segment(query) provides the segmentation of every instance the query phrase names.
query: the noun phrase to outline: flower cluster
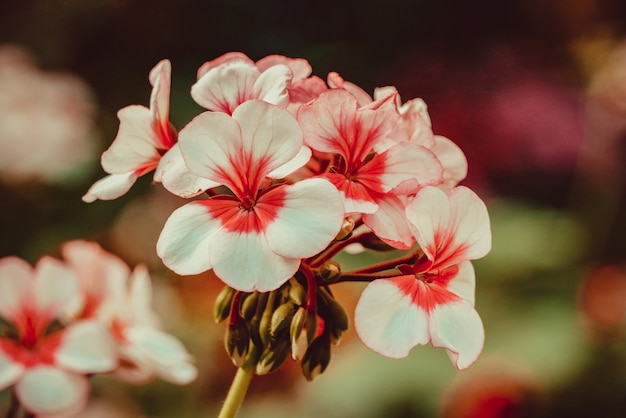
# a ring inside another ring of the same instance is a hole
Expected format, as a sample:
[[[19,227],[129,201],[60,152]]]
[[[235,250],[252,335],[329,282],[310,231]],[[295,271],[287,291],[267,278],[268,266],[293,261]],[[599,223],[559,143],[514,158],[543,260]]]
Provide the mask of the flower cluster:
[[[395,87],[377,88],[372,95],[333,72],[325,80],[313,75],[308,61],[272,55],[255,62],[242,53],[233,52],[201,65],[190,95],[204,110],[177,132],[169,121],[170,61],[162,60],[149,74],[152,91],[149,108],[133,105],[119,111],[120,127],[117,137],[102,157],[102,168],[110,175],[92,185],[83,200],[114,199],[124,194],[140,176],[154,171],[154,180],[179,197],[194,199],[172,213],[162,230],[155,249],[165,265],[178,274],[187,275],[212,270],[227,286],[216,303],[216,319],[228,320],[226,348],[236,365],[265,373],[278,367],[288,355],[301,360],[305,377],[312,378],[324,370],[330,358],[330,345],[338,343],[348,326],[348,316],[329,288],[334,282],[369,281],[354,312],[356,332],[366,346],[387,357],[404,358],[414,345],[430,343],[446,349],[456,367],[463,369],[473,363],[481,352],[484,338],[483,325],[474,307],[475,274],[470,260],[486,256],[492,245],[487,207],[473,191],[458,184],[467,174],[467,162],[462,151],[450,140],[433,133],[425,103],[419,98],[403,103]],[[365,249],[396,249],[406,251],[401,258],[347,272],[332,258],[353,243]]]
[[[117,257],[103,250],[98,244],[84,241],[70,241],[62,247],[64,261],[47,256],[41,258],[33,268],[26,261],[13,256],[0,259],[0,382],[0,390],[14,385],[16,399],[29,413],[44,417],[78,412],[88,399],[90,374],[111,373],[128,382],[145,382],[157,376],[175,384],[186,384],[195,378],[196,370],[188,353],[177,339],[159,329],[158,321],[151,307],[151,284],[146,268],[140,265],[132,271]]]

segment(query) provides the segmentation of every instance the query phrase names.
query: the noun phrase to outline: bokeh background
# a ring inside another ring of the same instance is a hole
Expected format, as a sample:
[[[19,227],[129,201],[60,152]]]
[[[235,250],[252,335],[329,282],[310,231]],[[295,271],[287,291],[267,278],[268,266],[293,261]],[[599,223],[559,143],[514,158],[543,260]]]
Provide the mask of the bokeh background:
[[[239,50],[256,60],[273,53],[308,59],[318,77],[335,70],[370,93],[376,86],[395,85],[404,100],[422,96],[428,105],[435,133],[450,137],[466,152],[470,172],[464,183],[478,192],[488,204],[492,220],[493,250],[487,257],[474,263],[477,271],[477,308],[485,324],[486,340],[483,356],[467,371],[456,372],[442,350],[417,346],[406,360],[385,359],[365,349],[351,331],[334,353],[328,370],[311,383],[305,381],[295,363],[272,374],[254,378],[240,418],[283,417],[622,417],[626,408],[626,73],[626,3],[620,0],[417,0],[288,2],[284,1],[104,0],[0,0],[0,256],[17,255],[34,263],[42,254],[57,254],[61,242],[76,238],[95,240],[131,264],[147,263],[155,283],[155,304],[167,329],[181,339],[195,357],[201,374],[194,384],[180,387],[157,381],[137,388],[105,377],[95,377],[91,404],[81,417],[214,417],[235,371],[222,349],[224,329],[212,321],[213,300],[221,285],[213,277],[177,277],[162,266],[153,248],[165,218],[183,203],[143,177],[129,194],[115,201],[86,204],[79,198],[95,180],[103,176],[98,157],[110,144],[118,129],[117,110],[129,104],[149,104],[148,72],[161,58],[169,58],[173,65],[171,120],[179,129],[201,110],[188,95],[199,65],[226,52]],[[363,286],[342,283],[336,290],[350,312]],[[0,408],[4,408],[9,395],[1,393]],[[345,255],[345,265],[362,261]]]

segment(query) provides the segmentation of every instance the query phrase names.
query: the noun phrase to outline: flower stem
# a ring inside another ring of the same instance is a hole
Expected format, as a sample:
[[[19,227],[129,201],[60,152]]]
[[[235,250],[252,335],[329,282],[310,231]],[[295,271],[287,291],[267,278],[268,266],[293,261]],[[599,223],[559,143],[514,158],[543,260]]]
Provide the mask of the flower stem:
[[[252,368],[247,367],[240,367],[237,371],[220,412],[217,418],[234,418],[243,401],[251,381],[253,374]]]
[[[7,418],[15,418],[19,416],[20,414],[21,406],[19,401],[16,395],[14,390],[13,390],[11,395],[10,400],[8,407],[7,412],[5,416]]]

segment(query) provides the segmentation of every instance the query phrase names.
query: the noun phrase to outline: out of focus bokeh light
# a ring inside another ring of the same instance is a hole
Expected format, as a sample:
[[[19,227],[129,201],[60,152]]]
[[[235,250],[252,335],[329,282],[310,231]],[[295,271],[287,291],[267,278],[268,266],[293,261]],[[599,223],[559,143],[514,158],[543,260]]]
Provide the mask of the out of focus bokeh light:
[[[223,327],[212,322],[213,302],[222,285],[209,274],[180,278],[165,268],[156,255],[155,243],[166,217],[184,202],[142,177],[128,195],[114,201],[85,204],[80,198],[94,181],[103,176],[98,157],[112,142],[118,128],[117,110],[132,103],[147,105],[150,92],[147,72],[163,57],[173,61],[171,121],[179,129],[201,110],[188,95],[199,65],[226,52],[239,50],[256,60],[273,53],[308,59],[318,77],[334,70],[371,93],[376,86],[395,85],[404,101],[420,96],[427,102],[435,133],[449,137],[463,149],[470,165],[466,183],[485,199],[492,219],[493,251],[475,264],[477,277],[476,305],[485,325],[486,341],[482,356],[468,371],[455,371],[442,350],[419,346],[404,360],[385,359],[366,349],[351,330],[334,353],[327,372],[307,383],[294,363],[274,373],[254,378],[240,418],[289,417],[465,417],[622,417],[626,408],[626,30],[626,3],[620,0],[512,0],[319,1],[303,3],[279,1],[55,0],[4,0],[0,6],[0,256],[16,255],[33,262],[44,254],[58,254],[60,243],[75,238],[96,240],[131,264],[147,263],[155,282],[155,303],[168,331],[180,338],[195,357],[201,376],[191,385],[180,387],[158,381],[137,388],[103,377],[95,378],[91,404],[81,417],[215,417],[235,371],[223,348]],[[340,284],[335,291],[350,313],[363,285]],[[0,394],[0,412],[9,400],[6,391]],[[357,256],[342,255],[343,263],[359,262]]]

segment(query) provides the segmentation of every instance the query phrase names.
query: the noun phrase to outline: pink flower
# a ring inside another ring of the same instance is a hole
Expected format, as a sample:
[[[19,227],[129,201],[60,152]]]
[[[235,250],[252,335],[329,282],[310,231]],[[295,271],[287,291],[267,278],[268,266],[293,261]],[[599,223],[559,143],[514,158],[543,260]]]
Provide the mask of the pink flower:
[[[430,342],[436,347],[444,347],[457,368],[464,369],[474,362],[482,350],[484,335],[482,323],[474,307],[475,274],[470,260],[480,258],[487,254],[491,246],[491,237],[487,210],[483,202],[467,187],[456,187],[449,195],[437,187],[424,187],[407,207],[406,212],[412,232],[423,253],[413,265],[399,265],[402,275],[393,278],[376,280],[369,284],[362,294],[356,308],[355,317],[356,331],[365,345],[382,355],[393,358],[406,357],[413,346]]]
[[[176,134],[169,122],[169,106],[171,67],[170,60],[161,60],[151,71],[149,75],[150,82],[153,87],[150,100],[150,108],[138,105],[127,106],[118,112],[120,123],[118,134],[109,149],[103,153],[101,161],[103,168],[109,175],[95,183],[83,197],[84,202],[92,202],[97,199],[108,200],[115,199],[126,193],[139,177],[156,169],[155,180],[160,182],[160,173],[158,169],[162,158],[176,144]]]
[[[391,245],[405,249],[411,246],[412,240],[406,226],[402,197],[415,193],[421,186],[441,183],[442,173],[441,164],[433,153],[422,145],[405,142],[394,143],[381,152],[377,152],[378,146],[389,141],[388,137],[400,119],[394,101],[396,95],[390,95],[365,107],[358,107],[357,97],[344,89],[334,89],[322,94],[317,100],[300,108],[298,119],[303,128],[305,142],[316,151],[329,154],[329,167],[321,176],[331,181],[341,192],[347,213],[364,213],[363,220],[374,232]]]
[[[179,133],[181,151],[190,170],[196,175],[227,187],[230,192],[210,199],[194,201],[174,211],[165,224],[157,243],[157,252],[167,266],[179,274],[194,274],[213,269],[217,276],[230,286],[241,291],[266,291],[276,289],[298,270],[301,259],[315,255],[328,245],[340,229],[344,216],[340,195],[330,183],[322,179],[306,179],[293,184],[271,184],[271,178],[282,178],[306,162],[294,160],[302,148],[302,133],[294,117],[287,111],[259,100],[243,102],[231,115],[218,112],[206,112],[196,117]]]
[[[95,156],[93,116],[94,108],[87,85],[75,75],[40,71],[26,52],[14,46],[0,46],[0,121],[0,179],[21,182],[34,180],[49,183],[57,183],[76,179],[76,174]]]
[[[160,330],[158,318],[151,306],[151,296],[152,290],[149,276],[146,267],[140,264],[132,272],[121,259],[105,251],[97,243],[82,241],[72,241],[64,244],[62,251],[65,259],[78,275],[84,296],[87,301],[81,315],[85,318],[94,318],[106,325],[121,361],[115,370],[115,374],[125,380],[135,383],[144,383],[157,376],[175,384],[186,384],[195,379],[197,372],[186,349],[176,338]]]
[[[0,261],[0,317],[11,327],[0,332],[0,390],[13,385],[20,403],[30,412],[43,416],[76,411],[82,408],[87,399],[89,388],[88,374],[107,372],[115,367],[117,358],[107,332],[98,321],[84,321],[74,322],[65,328],[58,329],[82,307],[83,301],[81,297],[77,278],[73,272],[59,261],[46,257],[42,258],[33,269],[24,261],[16,257],[6,257]]]

